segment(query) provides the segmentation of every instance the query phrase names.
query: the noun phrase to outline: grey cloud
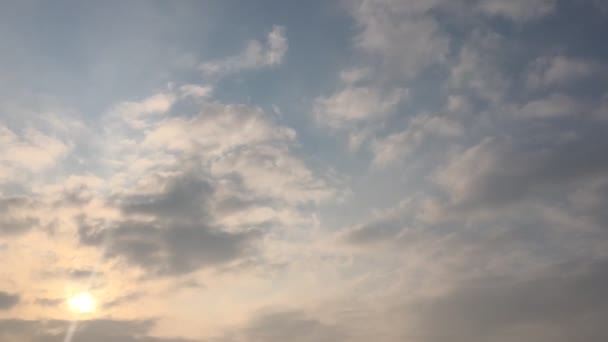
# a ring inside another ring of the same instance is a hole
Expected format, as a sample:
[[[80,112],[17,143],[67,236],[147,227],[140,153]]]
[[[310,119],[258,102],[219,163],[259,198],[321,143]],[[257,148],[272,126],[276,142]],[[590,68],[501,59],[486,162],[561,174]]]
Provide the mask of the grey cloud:
[[[307,315],[301,312],[283,312],[257,315],[248,325],[230,332],[221,338],[209,341],[267,342],[288,340],[301,341],[366,341],[372,334],[381,341],[407,341],[436,342],[449,340],[454,342],[477,341],[500,342],[523,340],[564,342],[576,340],[595,342],[604,341],[608,334],[602,319],[608,312],[608,302],[603,294],[608,282],[608,268],[605,262],[601,262],[562,264],[530,277],[481,277],[458,284],[451,290],[441,295],[415,299],[402,305],[396,305],[385,302],[379,303],[387,309],[379,316],[360,307],[362,317],[367,317],[360,323],[367,327],[356,327],[341,315],[334,317],[335,324],[329,325],[313,315]],[[390,297],[395,303],[400,300]]]
[[[562,189],[566,186],[581,180],[596,177],[605,173],[608,169],[608,157],[606,157],[604,139],[601,134],[590,132],[586,135],[563,143],[554,143],[541,146],[528,142],[499,139],[488,139],[457,156],[445,167],[437,171],[435,180],[447,189],[450,196],[452,209],[456,210],[495,207],[509,204],[533,195]]]
[[[158,192],[129,195],[117,201],[128,218],[111,222],[88,222],[83,218],[80,223],[79,234],[81,243],[98,246],[105,249],[106,256],[115,257],[123,257],[129,262],[157,275],[179,274],[188,273],[200,268],[231,262],[245,256],[253,250],[253,243],[261,233],[253,231],[237,232],[228,232],[214,224],[209,212],[209,203],[214,190],[211,184],[203,179],[195,172],[187,172],[168,179]],[[136,220],[128,215],[147,214],[152,220]]]
[[[111,307],[119,306],[136,301],[143,297],[142,293],[135,292],[124,295],[116,297],[113,299],[109,301],[104,303],[104,307],[110,308]]]
[[[207,202],[212,195],[214,190],[213,186],[207,181],[193,174],[186,174],[168,179],[158,193],[130,195],[122,199],[120,205],[123,212],[127,214],[149,214],[157,217],[168,218],[178,218],[183,217],[188,218],[197,217],[205,214]]]
[[[79,206],[84,205],[88,203],[92,200],[94,196],[90,190],[88,186],[83,184],[76,187],[70,189],[66,189],[62,195],[61,199],[58,201],[57,205],[74,206]]]
[[[216,213],[221,215],[225,214],[230,215],[228,214],[236,213],[252,208],[262,206],[272,206],[276,202],[271,199],[267,198],[249,198],[237,196],[231,196],[217,202],[215,209]]]
[[[370,222],[348,232],[345,237],[347,242],[358,245],[363,244],[367,244],[377,242],[384,242],[390,239],[396,238],[397,236],[404,227],[403,221],[391,218],[381,219]]]
[[[12,308],[17,305],[20,301],[20,296],[17,294],[13,294],[1,291],[0,292],[0,310],[7,310]]]
[[[560,265],[528,278],[491,277],[472,280],[443,295],[403,310],[413,310],[417,313],[410,316],[415,323],[406,334],[413,332],[422,336],[421,341],[429,342],[440,341],[480,341],[499,342],[517,340],[550,341],[572,341],[577,340],[594,342],[604,341],[608,335],[603,319],[608,313],[608,297],[604,296],[605,289],[608,285],[608,264],[604,261],[588,263],[573,263]]]
[[[67,275],[72,278],[77,279],[86,279],[90,277],[91,277],[94,272],[93,270],[87,269],[72,269],[67,271]]]
[[[229,333],[225,336],[216,340],[211,340],[208,342],[230,342],[234,341],[245,342],[282,342],[287,340],[297,342],[325,342],[346,341],[346,335],[338,328],[323,322],[300,311],[285,311],[280,312],[261,314],[257,316],[245,327]]]
[[[34,201],[27,197],[15,197],[6,197],[0,198],[0,235],[12,235],[25,232],[35,226],[39,224],[39,218],[32,214],[32,209],[34,206]]]
[[[65,299],[61,298],[36,298],[34,301],[35,304],[42,306],[53,307],[65,302]]]
[[[30,229],[39,223],[38,219],[31,217],[24,218],[4,218],[0,220],[0,225],[1,229],[0,230],[3,234],[8,235],[18,234],[26,231]]]
[[[231,262],[247,255],[253,248],[252,243],[260,234],[256,232],[247,232],[237,233],[225,232],[213,227],[202,224],[176,224],[169,222],[156,222],[146,223],[130,221],[123,221],[109,228],[108,234],[110,234],[106,248],[106,255],[113,257],[122,257],[152,274],[160,275],[188,273],[200,268]],[[103,236],[90,226],[81,225],[79,230],[81,242],[86,244],[102,246]]]
[[[402,341],[435,342],[446,341],[463,342],[476,341],[499,342],[521,341],[558,342],[582,341],[595,342],[605,341],[608,336],[608,330],[605,325],[605,318],[608,313],[608,298],[603,294],[608,284],[608,263],[604,260],[580,261],[557,264],[529,274],[509,275],[505,274],[481,275],[462,281],[453,281],[448,290],[433,295],[410,297],[405,293],[395,292],[373,303],[374,311],[365,306],[346,305],[347,310],[339,309],[333,319],[334,325],[322,325],[319,341],[327,336],[333,341],[369,341],[370,337],[376,338],[380,341]],[[274,317],[265,324],[264,320],[243,328],[231,335],[232,339],[226,339],[218,341],[273,341],[277,338],[286,338],[290,335],[281,335],[281,327],[290,327],[290,323]],[[322,321],[308,316],[309,324],[316,321],[314,327]],[[295,327],[305,326],[308,331],[315,329],[304,324]],[[274,334],[265,332],[280,330]],[[304,337],[300,341],[310,341]]]
[[[574,213],[593,220],[600,226],[605,227],[608,220],[608,211],[605,209],[608,208],[608,178],[600,177],[600,178],[591,180],[577,188],[574,192],[570,194],[568,199],[571,206],[571,211]]]
[[[99,342],[114,341],[112,342],[185,342],[193,340],[178,338],[169,338],[155,337],[151,335],[151,329],[155,326],[155,321],[151,320],[139,320],[125,321],[105,319],[85,321],[78,322],[74,340],[76,341]],[[55,342],[63,339],[71,322],[59,320],[47,320],[43,321],[12,319],[4,319],[0,321],[0,339],[8,341]]]
[[[555,8],[556,0],[513,0],[509,1],[495,0],[482,0],[477,2],[477,10],[487,15],[504,17],[516,21],[525,21],[542,17],[552,12]]]

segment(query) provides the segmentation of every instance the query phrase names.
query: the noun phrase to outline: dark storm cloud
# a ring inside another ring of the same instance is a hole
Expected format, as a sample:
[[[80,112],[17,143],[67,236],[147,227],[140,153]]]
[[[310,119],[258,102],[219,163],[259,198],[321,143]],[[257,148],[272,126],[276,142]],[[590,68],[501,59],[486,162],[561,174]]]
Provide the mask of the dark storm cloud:
[[[106,249],[106,255],[113,257],[122,257],[131,263],[157,275],[181,274],[191,272],[201,268],[235,261],[247,255],[253,248],[252,242],[261,234],[253,231],[239,232],[228,232],[213,223],[208,208],[214,188],[208,182],[191,172],[168,179],[159,193],[130,195],[120,200],[121,209],[127,216],[139,214],[148,215],[153,220],[143,221],[128,218],[110,223],[104,227],[104,222],[89,222],[81,221],[79,233],[81,243],[100,246]],[[105,233],[107,238],[107,246],[103,246]]]
[[[150,331],[154,326],[155,322],[151,320],[136,320],[130,321],[108,320],[101,319],[99,320],[83,321],[79,322],[74,337],[74,341],[101,342],[105,342],[109,341],[118,342],[186,342],[191,340],[176,338],[162,338],[150,336]],[[51,320],[42,321],[11,319],[0,320],[0,339],[4,341],[54,342],[63,340],[71,321]]]
[[[17,305],[20,301],[20,296],[17,294],[13,294],[1,291],[0,292],[0,310],[7,310],[12,308]]]

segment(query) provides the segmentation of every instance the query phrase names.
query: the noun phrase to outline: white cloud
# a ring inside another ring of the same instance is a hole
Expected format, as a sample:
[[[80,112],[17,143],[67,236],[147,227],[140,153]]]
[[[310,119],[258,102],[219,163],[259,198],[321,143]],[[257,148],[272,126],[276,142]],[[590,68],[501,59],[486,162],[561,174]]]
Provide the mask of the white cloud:
[[[443,187],[449,193],[451,201],[455,203],[462,202],[466,200],[474,190],[477,180],[483,179],[485,175],[491,173],[498,168],[496,166],[500,161],[500,155],[507,153],[502,151],[508,148],[497,143],[495,139],[487,138],[478,144],[457,155],[453,156],[446,165],[438,169],[433,175],[434,182]]]
[[[204,98],[208,98],[212,94],[213,90],[213,86],[203,86],[192,84],[188,84],[186,85],[180,86],[179,90],[181,97]]]
[[[449,97],[448,95],[448,100],[446,106],[446,108],[449,112],[458,113],[466,112],[471,110],[471,105],[466,96],[458,95],[450,95]]]
[[[27,129],[23,134],[19,135],[8,128],[4,126],[0,126],[0,178],[7,178],[13,176],[22,169],[31,172],[38,172],[50,167],[66,155],[70,148],[68,145],[54,137],[47,135],[36,129]]]
[[[407,89],[400,88],[384,93],[379,89],[368,87],[354,87],[348,86],[342,90],[328,97],[320,97],[315,100],[315,106],[314,110],[316,119],[320,124],[335,128],[342,128],[353,123],[378,119],[396,109],[399,103],[406,99],[408,95]]]
[[[331,197],[334,191],[324,180],[316,175],[298,158],[291,153],[288,146],[295,142],[296,134],[292,129],[279,125],[260,108],[241,105],[233,105],[214,102],[201,104],[200,113],[190,118],[172,118],[159,121],[146,134],[141,146],[146,150],[153,151],[162,150],[179,155],[197,156],[208,166],[211,176],[215,179],[224,179],[238,174],[241,184],[252,194],[262,197],[279,199],[280,201],[297,202],[317,201]]]
[[[206,154],[207,158],[220,156],[233,149],[242,146],[250,146],[255,144],[276,141],[292,141],[295,137],[295,132],[291,129],[275,125],[260,108],[250,107],[243,105],[226,105],[219,103],[207,103],[202,105],[199,114],[189,118],[173,118],[158,122],[154,127],[147,132],[143,144],[152,148],[160,148],[177,151],[198,151]]]
[[[487,34],[475,33],[471,40],[471,44],[466,44],[460,51],[458,58],[451,67],[450,73],[449,84],[450,88],[465,94],[471,98],[477,98],[490,103],[498,103],[502,101],[509,83],[508,79],[496,65],[492,64],[496,54],[500,49],[501,37],[494,34]]]
[[[555,56],[553,57],[545,57],[539,58],[533,62],[528,73],[528,86],[536,88],[538,87],[559,86],[566,85],[571,82],[574,82],[604,72],[603,67],[597,63],[581,59],[563,56]]]
[[[240,54],[226,58],[226,59],[203,63],[198,66],[202,71],[208,74],[225,74],[234,73],[243,70],[247,70],[275,66],[281,64],[288,48],[288,41],[285,34],[285,28],[282,26],[274,25],[271,32],[267,36],[265,44],[255,40],[250,41],[245,48]]]
[[[353,15],[361,27],[361,31],[356,38],[357,46],[370,53],[380,58],[388,74],[392,75],[396,72],[408,76],[413,76],[419,73],[424,67],[444,61],[449,49],[449,40],[446,35],[441,32],[437,23],[431,16],[427,15],[427,11],[442,1],[389,1],[365,0],[361,2],[354,2]]]
[[[374,165],[381,167],[393,162],[408,155],[416,148],[427,139],[431,137],[453,137],[460,136],[463,132],[463,127],[458,123],[446,117],[434,116],[427,114],[421,114],[412,118],[406,129],[402,131],[388,136],[377,141],[373,146],[374,157],[373,161]]]
[[[340,72],[340,79],[346,84],[352,85],[370,78],[373,74],[369,68],[355,68],[353,69],[344,70]]]
[[[140,101],[136,102],[129,101],[120,103],[113,107],[108,114],[108,118],[121,120],[134,128],[142,128],[147,126],[147,122],[151,119],[148,116],[162,114],[168,111],[175,101],[175,97],[171,94],[167,93],[159,93],[146,98]]]
[[[274,198],[291,203],[318,202],[332,197],[335,191],[327,182],[313,174],[303,161],[291,155],[288,149],[265,145],[254,148],[247,148],[230,153],[213,163],[211,170],[212,175],[220,178],[235,174],[239,174],[246,189],[262,197]]]
[[[564,94],[553,94],[548,97],[532,101],[528,103],[519,109],[517,116],[523,118],[534,118],[538,119],[580,115],[584,109],[584,106],[578,101],[576,99]]]

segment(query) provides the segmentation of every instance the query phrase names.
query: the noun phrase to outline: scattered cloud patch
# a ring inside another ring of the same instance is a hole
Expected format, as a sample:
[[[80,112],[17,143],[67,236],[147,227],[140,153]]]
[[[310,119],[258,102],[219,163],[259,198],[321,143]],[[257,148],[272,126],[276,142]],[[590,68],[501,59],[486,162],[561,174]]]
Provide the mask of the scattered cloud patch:
[[[275,24],[267,36],[264,44],[256,40],[249,41],[244,50],[237,55],[226,58],[222,60],[206,62],[199,65],[199,69],[205,73],[211,75],[222,75],[235,73],[241,71],[275,66],[281,64],[288,48],[288,41],[286,35],[286,28]]]

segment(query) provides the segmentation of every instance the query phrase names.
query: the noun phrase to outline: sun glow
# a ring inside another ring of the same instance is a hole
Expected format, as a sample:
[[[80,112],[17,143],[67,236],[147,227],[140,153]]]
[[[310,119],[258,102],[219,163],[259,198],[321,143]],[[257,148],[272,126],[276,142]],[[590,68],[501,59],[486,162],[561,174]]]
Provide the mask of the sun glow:
[[[78,313],[91,313],[95,311],[96,304],[94,299],[88,292],[83,292],[72,297],[68,299],[68,303],[71,310]]]

